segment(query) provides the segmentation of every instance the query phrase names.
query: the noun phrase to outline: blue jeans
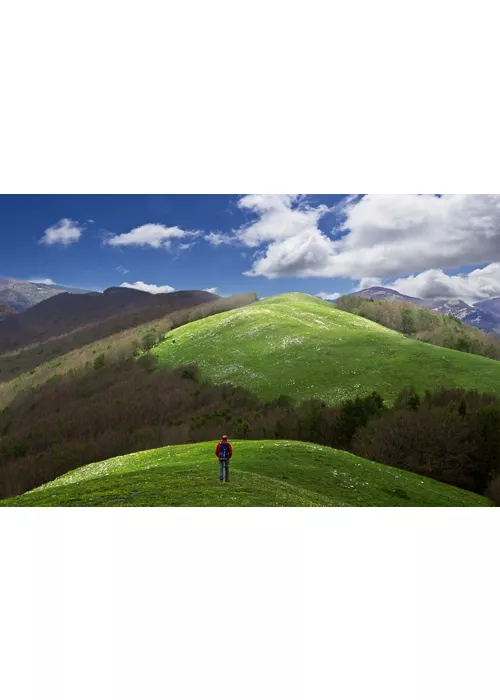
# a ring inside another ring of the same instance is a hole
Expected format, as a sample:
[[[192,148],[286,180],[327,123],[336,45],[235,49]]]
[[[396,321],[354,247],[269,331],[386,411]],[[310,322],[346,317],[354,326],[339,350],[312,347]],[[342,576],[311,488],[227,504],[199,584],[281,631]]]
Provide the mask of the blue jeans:
[[[229,479],[229,460],[219,460],[220,464],[220,470],[219,477],[222,482],[224,479],[224,471],[225,473],[225,480],[228,481]]]

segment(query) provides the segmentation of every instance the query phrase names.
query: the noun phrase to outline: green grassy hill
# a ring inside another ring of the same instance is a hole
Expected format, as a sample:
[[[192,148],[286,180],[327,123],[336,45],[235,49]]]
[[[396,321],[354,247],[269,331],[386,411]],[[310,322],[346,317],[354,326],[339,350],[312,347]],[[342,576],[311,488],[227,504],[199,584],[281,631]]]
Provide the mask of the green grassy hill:
[[[214,443],[172,446],[115,458],[77,469],[24,495],[0,502],[1,506],[486,506],[490,503],[481,496],[408,472],[377,464],[348,453],[317,445],[288,441],[233,441],[234,455],[231,466],[231,480],[229,484],[220,484],[218,480],[218,463],[214,456]]]
[[[194,363],[200,366],[202,377],[217,383],[228,382],[250,388],[265,400],[286,394],[298,399],[316,397],[334,404],[358,394],[367,394],[376,389],[386,400],[392,401],[403,387],[413,384],[418,391],[446,386],[459,386],[486,392],[500,393],[500,363],[486,358],[430,345],[410,338],[370,321],[337,309],[330,303],[302,293],[292,293],[265,299],[246,307],[194,322],[170,332],[166,340],[153,350],[160,363],[175,366]]]

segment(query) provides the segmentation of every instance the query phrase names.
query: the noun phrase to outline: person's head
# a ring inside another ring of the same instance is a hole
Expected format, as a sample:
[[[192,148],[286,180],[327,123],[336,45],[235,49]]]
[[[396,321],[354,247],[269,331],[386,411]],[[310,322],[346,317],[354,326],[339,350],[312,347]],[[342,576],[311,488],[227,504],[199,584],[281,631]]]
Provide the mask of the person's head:
[[[222,440],[227,440],[228,438],[226,434],[225,433],[222,437]]]

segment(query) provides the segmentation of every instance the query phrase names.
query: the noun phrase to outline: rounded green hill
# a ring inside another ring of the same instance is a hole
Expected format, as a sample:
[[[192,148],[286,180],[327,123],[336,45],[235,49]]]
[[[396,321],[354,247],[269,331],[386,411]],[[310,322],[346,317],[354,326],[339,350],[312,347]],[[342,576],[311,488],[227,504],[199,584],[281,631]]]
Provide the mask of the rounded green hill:
[[[419,391],[447,386],[457,386],[487,392],[500,393],[500,363],[486,358],[430,345],[410,338],[363,318],[338,310],[330,303],[305,294],[292,293],[264,299],[248,306],[193,322],[170,332],[165,340],[152,351],[160,363],[171,366],[194,364],[199,366],[203,378],[216,383],[228,382],[249,388],[266,400],[285,394],[297,399],[317,397],[332,405],[352,397],[378,391],[387,401],[392,401],[403,387],[412,385]]]
[[[408,472],[375,463],[345,452],[299,441],[233,441],[234,455],[231,465],[231,482],[221,485],[218,480],[218,464],[214,456],[214,442],[171,446],[115,458],[76,469],[26,494],[0,502],[2,506],[296,506],[486,506],[490,503],[481,496]]]

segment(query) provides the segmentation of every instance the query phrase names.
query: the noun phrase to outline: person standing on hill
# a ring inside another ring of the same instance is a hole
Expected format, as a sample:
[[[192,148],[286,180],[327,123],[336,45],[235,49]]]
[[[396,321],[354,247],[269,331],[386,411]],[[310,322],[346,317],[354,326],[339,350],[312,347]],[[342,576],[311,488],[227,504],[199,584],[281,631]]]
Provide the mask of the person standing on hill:
[[[232,447],[228,440],[227,435],[223,435],[221,441],[217,445],[215,453],[219,460],[220,466],[219,478],[221,483],[225,482],[224,481],[224,475],[227,483],[229,480],[229,461],[232,456]]]

